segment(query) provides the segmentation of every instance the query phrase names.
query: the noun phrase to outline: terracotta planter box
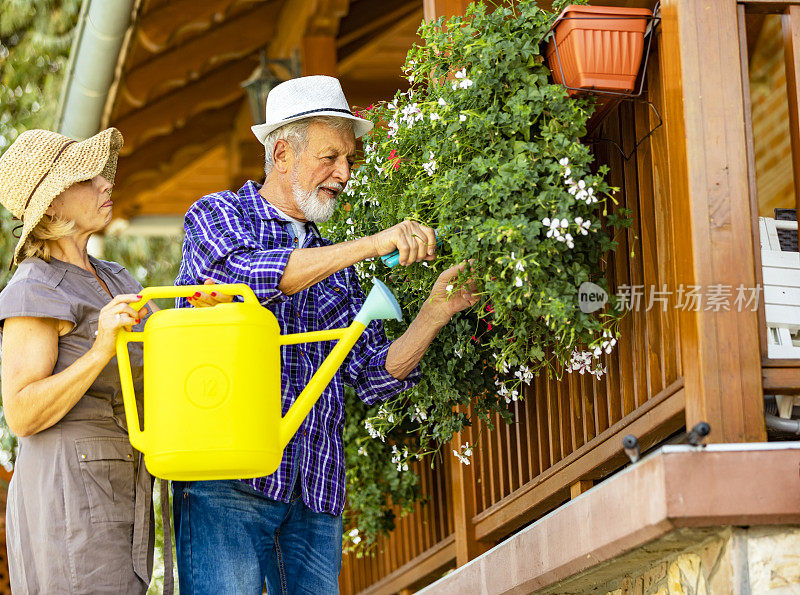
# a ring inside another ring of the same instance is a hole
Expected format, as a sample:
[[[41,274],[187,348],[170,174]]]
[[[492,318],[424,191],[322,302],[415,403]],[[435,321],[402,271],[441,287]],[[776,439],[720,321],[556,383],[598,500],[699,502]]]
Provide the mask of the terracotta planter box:
[[[631,92],[634,88],[642,58],[646,26],[652,13],[649,9],[569,5],[560,14],[553,26],[554,32],[547,49],[548,64],[557,83],[589,90],[624,92]],[[571,96],[581,91],[569,90]],[[558,58],[556,54],[556,44],[558,44]]]

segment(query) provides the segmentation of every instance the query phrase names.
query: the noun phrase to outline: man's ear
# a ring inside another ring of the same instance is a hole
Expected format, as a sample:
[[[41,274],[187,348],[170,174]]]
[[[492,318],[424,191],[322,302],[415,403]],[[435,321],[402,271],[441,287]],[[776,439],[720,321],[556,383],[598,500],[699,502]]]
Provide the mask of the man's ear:
[[[287,173],[294,167],[295,156],[288,142],[282,138],[276,141],[273,150],[273,159],[274,167],[281,173]]]

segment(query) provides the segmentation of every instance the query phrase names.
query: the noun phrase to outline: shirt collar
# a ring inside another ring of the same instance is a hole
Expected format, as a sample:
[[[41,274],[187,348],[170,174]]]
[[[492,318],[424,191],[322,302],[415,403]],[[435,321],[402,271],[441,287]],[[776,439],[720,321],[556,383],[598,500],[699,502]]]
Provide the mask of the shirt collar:
[[[245,200],[258,215],[262,220],[274,220],[290,226],[291,222],[284,218],[264,197],[259,194],[262,185],[249,179],[238,192],[238,195]],[[315,223],[309,221],[306,226],[308,232],[310,232],[318,238],[322,237]]]
[[[238,195],[256,212],[261,219],[266,220],[274,220],[286,223],[290,223],[279,214],[266,199],[259,194],[259,190],[263,186],[249,179],[242,188],[238,191]]]

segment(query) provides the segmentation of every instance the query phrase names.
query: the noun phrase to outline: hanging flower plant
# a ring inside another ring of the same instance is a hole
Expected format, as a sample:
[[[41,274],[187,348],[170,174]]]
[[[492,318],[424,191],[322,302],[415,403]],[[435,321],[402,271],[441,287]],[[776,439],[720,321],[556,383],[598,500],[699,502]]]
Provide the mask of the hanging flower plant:
[[[578,287],[588,280],[609,291],[604,275],[605,256],[616,247],[615,234],[630,223],[626,210],[609,208],[614,190],[605,182],[606,166],[592,169],[593,155],[580,141],[593,108],[591,99],[571,99],[562,87],[549,81],[550,72],[540,52],[555,15],[539,9],[534,0],[520,0],[515,7],[488,11],[483,1],[470,5],[466,17],[423,24],[418,32],[425,44],[411,48],[404,69],[411,88],[361,114],[377,124],[364,141],[364,159],[345,190],[350,209],[328,224],[327,235],[338,241],[371,234],[409,218],[438,229],[443,241],[435,261],[388,269],[378,260],[356,265],[364,280],[375,274],[391,285],[409,317],[415,314],[439,273],[456,262],[470,261],[483,295],[481,304],[461,314],[443,329],[422,362],[423,380],[415,389],[370,410],[356,406],[348,414],[348,477],[362,479],[349,487],[350,525],[358,524],[360,544],[370,543],[364,525],[376,526],[375,519],[363,513],[380,509],[375,500],[366,501],[361,463],[375,466],[374,457],[385,457],[387,466],[401,478],[409,474],[407,461],[437,450],[470,420],[458,405],[472,404],[475,414],[486,421],[496,411],[509,421],[508,403],[519,399],[536,374],[561,376],[564,372],[604,374],[603,357],[616,340],[619,315],[613,303],[590,315],[579,308]],[[474,446],[464,445],[450,455],[468,464]],[[415,493],[413,479],[399,483],[407,493]],[[395,337],[404,331],[404,324],[386,326]]]

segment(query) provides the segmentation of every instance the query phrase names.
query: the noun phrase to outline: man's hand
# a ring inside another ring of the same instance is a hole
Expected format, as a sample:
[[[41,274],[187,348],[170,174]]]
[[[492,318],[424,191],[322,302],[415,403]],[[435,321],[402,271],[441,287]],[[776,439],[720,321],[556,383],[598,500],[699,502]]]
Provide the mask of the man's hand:
[[[372,244],[377,256],[382,256],[398,250],[399,254],[399,264],[407,266],[415,262],[434,259],[437,240],[433,229],[415,222],[407,220],[370,237]]]
[[[458,312],[475,305],[479,298],[472,268],[472,261],[461,263],[447,269],[440,274],[432,289],[426,304],[434,308],[436,318],[445,324]],[[466,282],[457,287],[459,279],[466,276]]]

